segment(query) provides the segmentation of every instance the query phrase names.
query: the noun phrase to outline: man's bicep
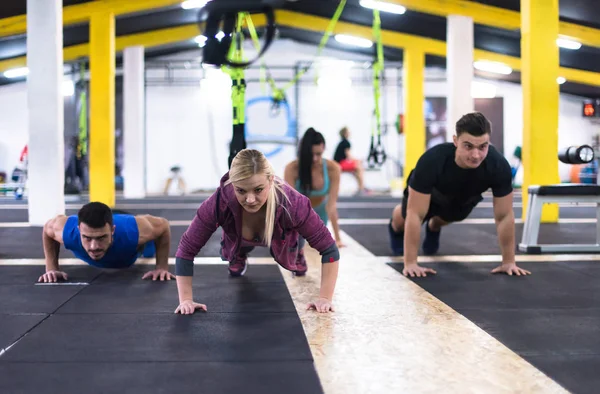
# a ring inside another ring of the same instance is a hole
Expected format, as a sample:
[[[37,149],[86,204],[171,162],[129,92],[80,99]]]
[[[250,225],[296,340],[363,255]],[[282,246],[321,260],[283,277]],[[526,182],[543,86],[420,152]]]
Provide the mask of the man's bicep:
[[[138,244],[144,244],[148,242],[156,239],[163,235],[167,231],[169,227],[169,223],[165,218],[148,215],[141,215],[136,217],[136,221],[138,225],[139,237]]]
[[[499,219],[504,217],[512,212],[513,208],[513,194],[511,191],[508,195],[501,197],[493,197],[494,216]]]
[[[409,186],[409,192],[407,206],[407,213],[416,213],[420,218],[425,217],[429,209],[430,201],[430,194],[421,193],[415,190]]]
[[[44,230],[45,234],[56,242],[63,243],[63,231],[68,217],[64,215],[59,215],[49,221],[45,227],[44,225]]]

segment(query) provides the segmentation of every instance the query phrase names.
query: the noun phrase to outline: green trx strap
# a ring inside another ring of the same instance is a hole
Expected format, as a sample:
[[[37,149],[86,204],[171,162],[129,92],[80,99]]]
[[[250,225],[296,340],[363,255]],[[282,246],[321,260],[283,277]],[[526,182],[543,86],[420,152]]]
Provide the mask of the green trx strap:
[[[369,168],[383,165],[386,159],[386,154],[381,143],[381,126],[380,103],[381,94],[380,91],[381,78],[383,71],[384,64],[383,51],[383,46],[381,36],[381,24],[379,10],[373,9],[373,15],[374,19],[373,24],[373,31],[376,42],[377,52],[376,60],[373,65],[374,91],[374,97],[375,101],[374,112],[375,121],[372,130],[370,151],[368,159],[368,164]],[[375,145],[375,136],[377,133],[377,145]]]
[[[80,160],[86,156],[88,147],[87,144],[88,131],[87,122],[87,101],[85,81],[85,67],[84,63],[81,63],[80,68],[80,75],[78,83],[79,87],[79,124],[78,143],[76,153],[77,160]]]
[[[232,91],[231,95],[233,107],[233,136],[230,145],[230,153],[228,161],[229,169],[233,159],[239,152],[247,147],[245,136],[245,99],[246,83],[244,77],[244,69],[236,67],[234,68],[223,66],[223,71],[229,74],[232,80]],[[244,13],[239,13],[235,30],[233,44],[230,48],[229,59],[235,62],[242,62],[243,58],[242,45],[243,39],[242,26],[244,18]]]
[[[285,92],[297,82],[312,66],[313,62],[304,67],[282,88],[278,88],[275,83],[268,68],[265,63],[261,60],[261,82],[263,81],[265,69],[267,78],[272,91],[272,111],[278,111],[281,103],[286,101]],[[327,42],[332,34],[339,19],[346,5],[346,0],[341,0],[322,38],[318,47],[316,58],[319,57]],[[247,15],[248,28],[256,49],[260,50],[257,33],[248,13]]]

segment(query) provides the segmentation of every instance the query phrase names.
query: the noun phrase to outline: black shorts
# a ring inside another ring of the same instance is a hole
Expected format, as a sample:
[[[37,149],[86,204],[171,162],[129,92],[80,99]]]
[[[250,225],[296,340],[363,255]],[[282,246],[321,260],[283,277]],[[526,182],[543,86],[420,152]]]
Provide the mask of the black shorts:
[[[441,205],[431,201],[428,211],[423,220],[424,222],[435,216],[439,217],[444,221],[449,223],[452,222],[458,222],[467,218],[475,207],[479,203],[479,199],[474,199],[476,200],[463,205]],[[406,187],[404,191],[404,196],[402,202],[402,217],[406,219],[408,199],[408,187]]]

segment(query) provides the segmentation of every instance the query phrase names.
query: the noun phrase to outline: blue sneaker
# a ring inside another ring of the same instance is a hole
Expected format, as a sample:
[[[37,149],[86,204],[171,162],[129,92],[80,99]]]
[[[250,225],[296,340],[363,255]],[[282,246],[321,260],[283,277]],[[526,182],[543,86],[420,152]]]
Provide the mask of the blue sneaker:
[[[436,232],[430,230],[429,225],[429,221],[427,221],[425,225],[426,232],[425,233],[425,238],[422,245],[423,253],[426,255],[432,255],[438,252],[439,246],[439,241],[441,230]]]
[[[399,256],[403,255],[404,247],[404,231],[398,232],[394,231],[392,227],[392,221],[391,219],[388,225],[388,229],[390,240],[390,244],[393,255]]]

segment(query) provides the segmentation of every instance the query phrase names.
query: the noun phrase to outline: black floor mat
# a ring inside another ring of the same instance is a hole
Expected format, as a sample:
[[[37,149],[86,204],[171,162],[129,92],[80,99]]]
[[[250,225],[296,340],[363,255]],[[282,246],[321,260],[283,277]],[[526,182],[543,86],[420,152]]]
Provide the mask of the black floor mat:
[[[386,206],[382,207],[378,206],[376,201],[371,201],[372,207],[345,207],[342,205],[338,206],[338,214],[340,218],[344,218],[355,219],[359,218],[368,219],[390,219],[394,206]],[[148,214],[166,218],[171,221],[191,221],[194,217],[198,207],[191,208],[163,209],[144,208],[140,204],[140,208],[130,209],[126,211],[134,215],[143,214]],[[560,218],[587,218],[594,219],[596,213],[594,207],[563,207],[560,212]],[[27,210],[18,209],[2,210],[0,217],[0,223],[27,222],[28,218]],[[486,207],[474,208],[468,219],[479,218],[486,218],[493,219],[493,209]],[[522,208],[518,207],[514,209],[515,218],[521,218],[522,212]],[[76,214],[77,210],[67,210],[67,215],[71,215]]]
[[[4,351],[4,350],[12,345],[20,338],[24,335],[47,316],[46,314],[9,314],[2,312],[0,314],[0,360]],[[0,389],[1,392],[7,392]],[[1,389],[1,381],[0,383],[0,387]]]
[[[194,273],[193,290],[194,298],[199,302],[207,305],[210,312],[295,312],[295,307],[279,272],[269,265],[256,265],[248,268],[246,276],[233,279],[228,273],[227,266],[197,266]],[[175,280],[163,281],[142,280],[143,273],[153,268],[148,266],[137,266],[123,272],[114,271],[103,275],[92,286],[88,286],[75,297],[58,309],[57,313],[101,313],[106,314],[127,313],[132,314],[173,313],[178,304],[177,284]],[[102,294],[110,294],[110,297],[103,297]],[[115,303],[115,298],[121,301]]]
[[[311,361],[267,361],[263,362],[158,362],[112,363],[0,363],[0,376],[9,376],[11,379],[0,379],[0,393],[33,393],[56,394],[75,393],[98,394],[147,394],[198,394],[202,393],[235,394],[266,394],[270,393],[309,394],[322,392],[319,383],[315,378],[314,368]]]
[[[1,362],[178,362],[203,361],[250,361],[254,362],[271,361],[310,361],[312,357],[296,313],[267,313],[242,312],[238,313],[197,313],[193,315],[165,314],[53,314],[20,341],[0,359]]]
[[[158,392],[281,393],[322,393],[309,347],[293,303],[278,267],[274,265],[257,265],[249,268],[244,278],[229,278],[225,265],[198,265],[195,270],[194,293],[196,301],[206,303],[209,311],[185,316],[173,313],[178,303],[176,282],[142,281],[140,275],[152,267],[141,266],[121,271],[104,271],[86,286],[64,286],[14,285],[24,287],[17,293],[23,305],[39,303],[39,296],[31,297],[37,288],[56,293],[77,287],[79,292],[66,302],[57,306],[43,322],[31,330],[39,320],[17,322],[15,316],[9,313],[12,331],[0,329],[0,339],[8,343],[22,336],[10,349],[0,356],[0,392],[67,392],[82,391],[94,393],[121,392],[125,386],[130,393]],[[37,315],[40,320],[47,315]]]
[[[440,237],[440,246],[437,255],[477,255],[500,254],[501,250],[499,246],[495,224],[473,224],[455,223],[443,228]],[[596,223],[556,224],[541,224],[539,242],[544,243],[570,243],[575,244],[594,243],[596,235]],[[340,228],[376,256],[391,256],[391,250],[388,229],[387,225],[341,225]],[[515,224],[515,248],[521,240],[523,228],[523,224]],[[424,239],[425,230],[423,225],[421,229],[421,245]],[[423,253],[420,248],[419,254]]]
[[[76,285],[54,284],[31,284],[27,285],[0,285],[0,313],[14,314],[23,313],[29,314],[34,313],[51,313],[76,294],[86,286]]]
[[[6,228],[0,227],[0,258],[5,259],[32,258],[44,258],[44,254],[41,235],[42,227],[30,227]],[[213,234],[209,240],[199,253],[197,257],[220,257],[220,253],[221,229],[217,229]],[[188,226],[176,226],[171,228],[171,242],[169,256],[174,258],[178,247],[180,240]],[[269,250],[265,247],[257,247],[248,255],[251,257],[271,257]],[[61,246],[60,254],[59,258],[74,258],[74,254]]]
[[[26,266],[16,265],[14,266],[2,266],[0,269],[0,287],[7,285],[29,285],[37,283],[39,278],[45,271],[45,265],[36,265]],[[62,268],[67,273],[69,282],[89,283],[100,275],[102,271],[90,266],[76,266],[70,265]]]
[[[488,263],[452,263],[420,264],[437,270],[437,275],[410,279],[444,303],[463,315],[567,389],[577,393],[597,392],[597,372],[600,368],[600,337],[597,330],[600,325],[600,282],[598,278],[600,263],[556,262],[552,263],[519,263],[521,267],[531,271],[531,276],[518,277],[489,273],[498,264]],[[403,263],[389,263],[397,272],[402,272]]]
[[[191,221],[194,217],[200,204],[194,206],[194,208],[171,208],[167,209],[163,208],[159,209],[151,208],[145,208],[141,204],[139,208],[129,208],[125,211],[133,215],[142,215],[147,214],[155,216],[167,218],[168,220],[187,221]],[[29,218],[28,211],[23,209],[8,209],[0,211],[0,222],[28,222]],[[65,213],[68,216],[77,214],[77,210],[73,209],[67,209]]]

